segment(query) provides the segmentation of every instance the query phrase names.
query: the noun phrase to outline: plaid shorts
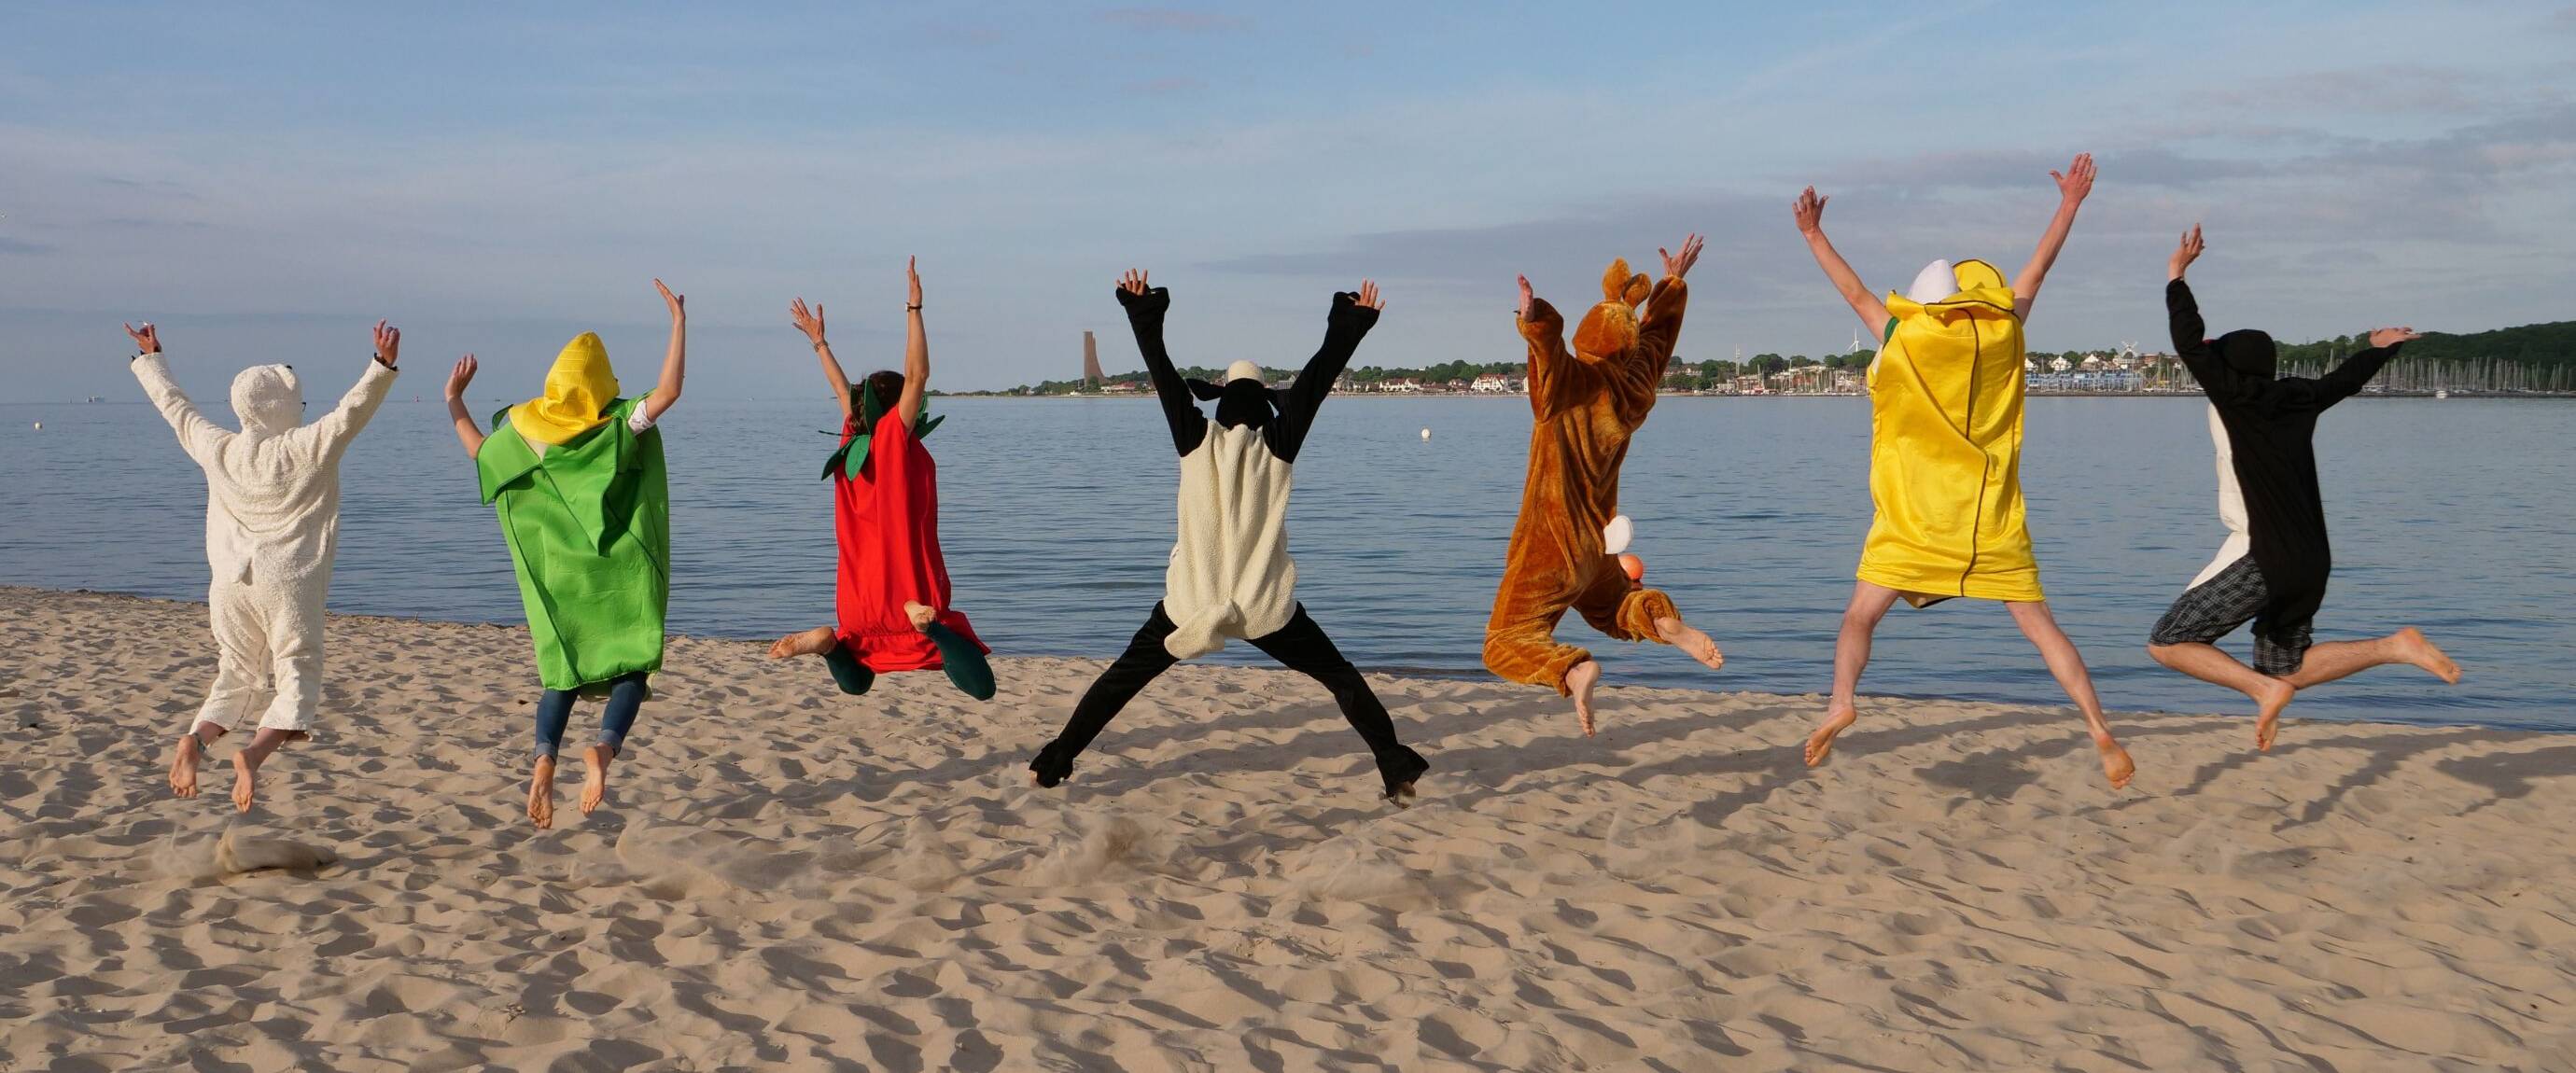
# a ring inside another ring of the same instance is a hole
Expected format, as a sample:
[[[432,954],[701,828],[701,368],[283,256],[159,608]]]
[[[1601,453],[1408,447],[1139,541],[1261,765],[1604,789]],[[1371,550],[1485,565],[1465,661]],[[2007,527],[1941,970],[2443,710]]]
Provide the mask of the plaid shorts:
[[[2271,594],[2256,561],[2249,555],[2179,597],[2156,623],[2150,638],[2150,644],[2212,643],[2256,618],[2270,601]],[[2312,639],[2312,628],[2304,625],[2287,638],[2255,633],[2253,669],[2270,677],[2287,677],[2299,670]]]

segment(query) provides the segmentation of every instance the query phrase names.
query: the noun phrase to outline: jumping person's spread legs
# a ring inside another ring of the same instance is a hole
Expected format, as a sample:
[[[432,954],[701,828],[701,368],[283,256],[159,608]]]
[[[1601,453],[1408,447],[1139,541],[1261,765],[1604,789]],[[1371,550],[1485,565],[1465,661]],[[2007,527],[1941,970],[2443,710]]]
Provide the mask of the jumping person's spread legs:
[[[2045,601],[2009,601],[2005,604],[2022,632],[2038,648],[2050,672],[2082,712],[2091,737],[2101,758],[2106,777],[2114,789],[2125,787],[2134,775],[2135,764],[2116,740],[2108,726],[2079,651],[2054,620]]]
[[[1587,738],[1597,733],[1597,719],[1593,704],[1593,697],[1603,671],[1598,661],[1587,658],[1575,664],[1564,673],[1562,687],[1574,703],[1580,728]]]
[[[1389,713],[1362,676],[1300,605],[1288,623],[1277,631],[1249,642],[1288,668],[1303,673],[1325,686],[1333,695],[1343,715],[1368,746],[1381,775],[1385,796],[1401,805],[1415,795],[1415,783],[1428,768],[1427,760],[1398,741]]]
[[[1053,788],[1071,773],[1074,760],[1139,691],[1178,661],[1163,645],[1176,626],[1158,601],[1144,626],[1135,634],[1126,650],[1085,692],[1064,729],[1030,763],[1033,784]]]
[[[2287,680],[2300,689],[2337,680],[2376,666],[2401,663],[2418,667],[2450,684],[2457,684],[2462,668],[2413,626],[2387,636],[2367,641],[2318,643],[2308,649],[2299,669]]]
[[[561,740],[568,726],[576,697],[569,691],[546,689],[536,704],[536,748],[528,801],[528,816],[539,830],[550,828],[553,814],[553,783]]]
[[[2198,679],[2243,692],[2257,704],[2257,749],[2268,751],[2275,735],[2279,717],[2298,692],[2291,681],[2265,675],[2243,664],[2212,644],[2193,641],[2168,644],[2149,643],[2148,654],[2159,664]]]
[[[199,791],[199,769],[207,746],[228,732],[225,726],[210,722],[197,722],[188,732],[181,735],[174,749],[169,781],[175,797],[195,798]]]
[[[1856,690],[1870,655],[1875,629],[1899,596],[1898,591],[1863,581],[1857,583],[1843,617],[1835,652],[1835,675],[1827,712],[1804,746],[1803,755],[1807,766],[1822,764],[1828,757],[1836,736],[1857,721]]]
[[[799,656],[820,655],[829,651],[838,644],[834,628],[830,626],[820,626],[809,630],[786,635],[773,644],[767,655],[772,659],[784,659]]]
[[[997,684],[985,654],[978,645],[937,620],[935,609],[916,602],[908,602],[905,610],[909,621],[932,642],[940,654],[942,668],[954,686],[974,699],[981,701],[991,700],[997,691]]]
[[[248,813],[255,805],[256,776],[260,767],[276,750],[289,741],[305,739],[308,735],[303,731],[263,727],[255,733],[251,742],[235,752],[233,759],[236,770],[236,783],[232,796],[238,811]]]
[[[554,780],[557,760],[553,754],[541,754],[536,759],[533,766],[527,805],[527,814],[535,827],[542,830],[550,828],[553,814]]]
[[[650,695],[647,672],[635,672],[616,679],[605,702],[597,742],[585,751],[585,776],[579,807],[583,815],[589,815],[605,802],[611,762],[622,753],[623,743],[637,719],[643,702]]]

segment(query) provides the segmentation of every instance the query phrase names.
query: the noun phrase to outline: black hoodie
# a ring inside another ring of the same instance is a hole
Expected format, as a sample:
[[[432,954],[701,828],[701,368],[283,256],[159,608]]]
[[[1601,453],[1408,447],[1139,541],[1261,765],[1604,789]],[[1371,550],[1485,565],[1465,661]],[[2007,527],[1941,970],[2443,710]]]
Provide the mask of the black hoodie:
[[[2331,569],[2331,555],[2312,443],[2316,419],[2324,410],[2360,391],[2397,352],[2396,346],[2359,351],[2317,380],[2276,376],[2276,349],[2268,334],[2242,329],[2210,341],[2189,285],[2178,279],[2169,283],[2167,294],[2171,334],[2176,354],[2199,382],[2225,427],[2246,512],[2250,550],[2269,590],[2270,602],[2253,623],[2256,633],[2291,643],[2310,625],[2322,599]]]

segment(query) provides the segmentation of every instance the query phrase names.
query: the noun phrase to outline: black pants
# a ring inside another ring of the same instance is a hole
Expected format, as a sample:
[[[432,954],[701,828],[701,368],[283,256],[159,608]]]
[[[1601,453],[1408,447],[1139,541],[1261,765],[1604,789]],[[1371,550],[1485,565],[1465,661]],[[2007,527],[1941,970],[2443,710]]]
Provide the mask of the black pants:
[[[1428,763],[1417,752],[1398,743],[1389,714],[1355,668],[1301,606],[1282,629],[1249,642],[1286,667],[1314,678],[1332,693],[1346,719],[1367,743],[1390,796],[1428,770]],[[1159,602],[1123,654],[1095,681],[1078,703],[1066,727],[1030,764],[1043,786],[1056,786],[1071,772],[1075,759],[1140,690],[1179,661],[1164,648],[1164,640],[1177,628]]]

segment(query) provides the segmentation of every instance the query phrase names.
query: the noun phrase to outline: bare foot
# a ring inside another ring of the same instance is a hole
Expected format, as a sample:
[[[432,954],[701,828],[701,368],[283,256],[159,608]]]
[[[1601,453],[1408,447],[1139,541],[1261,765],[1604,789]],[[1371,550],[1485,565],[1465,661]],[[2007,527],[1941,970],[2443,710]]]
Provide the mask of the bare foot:
[[[916,631],[926,631],[927,627],[938,618],[936,610],[921,603],[908,601],[904,606],[905,616]]]
[[[1721,670],[1724,664],[1724,657],[1719,648],[1706,633],[1674,619],[1668,619],[1657,622],[1658,631],[1662,638],[1712,670]]]
[[[2269,679],[2265,688],[2253,695],[2258,707],[2258,719],[2256,727],[2256,741],[2259,751],[2268,752],[2274,743],[2281,714],[2296,696],[2297,690],[2290,682],[2278,679]]]
[[[836,634],[832,627],[824,626],[788,635],[782,638],[773,645],[768,654],[770,659],[783,659],[805,655],[816,655],[829,651],[835,642]]]
[[[1830,704],[1825,719],[1811,735],[1804,746],[1803,757],[1807,766],[1814,767],[1823,763],[1828,757],[1834,741],[1838,734],[1853,725],[1857,718],[1856,706],[1850,703],[1837,701]]]
[[[259,761],[252,758],[252,750],[246,748],[235,752],[232,759],[236,770],[236,782],[231,797],[239,812],[247,814],[255,805],[255,779]]]
[[[202,758],[203,742],[193,731],[182,736],[177,746],[169,776],[169,783],[176,797],[186,799],[198,796],[198,768]]]
[[[2397,632],[2394,638],[2398,650],[2406,661],[2440,678],[2447,684],[2456,684],[2462,675],[2461,668],[2415,627],[2407,627]]]
[[[1386,799],[1399,808],[1407,808],[1419,798],[1415,782],[1410,781],[1397,785]]]
[[[1582,731],[1588,738],[1596,733],[1595,715],[1592,705],[1592,694],[1602,674],[1598,661],[1586,660],[1576,664],[1566,672],[1564,682],[1574,702]]]
[[[2113,738],[2103,737],[2094,741],[2101,756],[2106,777],[2113,789],[2124,789],[2134,777],[2135,764],[2127,752]]]
[[[553,816],[553,785],[556,763],[553,757],[541,757],[535,762],[528,796],[527,813],[536,828],[541,830],[550,828]]]
[[[585,755],[586,768],[582,793],[578,804],[583,816],[588,816],[604,803],[607,793],[607,782],[609,767],[616,754],[611,747],[603,743],[590,746]]]

